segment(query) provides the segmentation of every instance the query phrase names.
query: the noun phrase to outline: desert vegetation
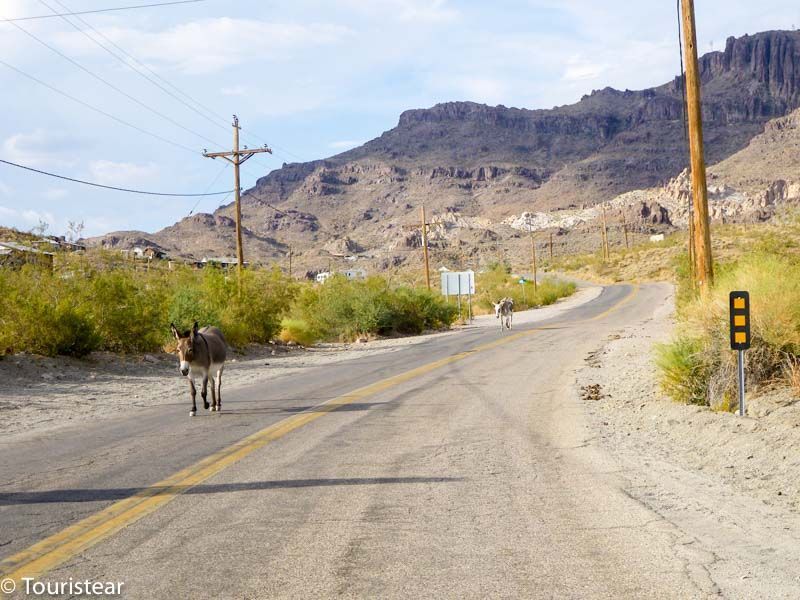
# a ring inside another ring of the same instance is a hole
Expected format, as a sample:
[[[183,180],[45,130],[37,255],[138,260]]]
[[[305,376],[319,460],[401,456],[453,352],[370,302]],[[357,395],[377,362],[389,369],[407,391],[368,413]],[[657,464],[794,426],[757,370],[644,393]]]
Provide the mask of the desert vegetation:
[[[231,346],[240,348],[252,343],[265,343],[278,337],[307,345],[322,340],[348,340],[363,335],[415,334],[425,330],[447,327],[456,319],[456,310],[437,295],[412,287],[390,285],[383,277],[354,282],[338,276],[321,286],[288,278],[277,269],[245,269],[239,291],[236,276],[216,267],[197,270],[186,267],[136,269],[116,253],[92,252],[86,255],[61,255],[54,270],[29,264],[19,270],[0,268],[0,354],[20,352],[81,357],[98,350],[127,353],[156,351],[170,344],[169,325],[172,321],[180,328],[188,328],[193,321],[221,326]]]
[[[478,312],[489,312],[493,310],[492,302],[508,296],[514,300],[515,310],[524,310],[549,305],[564,297],[572,295],[576,289],[576,284],[551,277],[547,277],[538,283],[534,293],[533,281],[528,281],[524,284],[519,283],[520,278],[512,275],[509,267],[501,263],[495,263],[483,272],[476,274],[476,288],[478,292]]]
[[[676,304],[677,326],[671,342],[655,346],[655,360],[662,389],[675,401],[709,406],[717,410],[735,410],[737,403],[736,356],[729,346],[728,293],[734,290],[748,290],[751,295],[752,327],[752,348],[746,354],[747,387],[752,392],[788,386],[800,394],[800,242],[800,216],[789,213],[767,223],[712,225],[712,236],[716,278],[714,288],[707,294],[700,294],[692,287],[687,256],[687,235],[685,231],[667,236],[664,242],[653,244],[646,242],[629,249],[613,249],[611,259],[603,261],[601,253],[561,258],[553,267],[582,278],[603,282],[668,280],[676,283]]]

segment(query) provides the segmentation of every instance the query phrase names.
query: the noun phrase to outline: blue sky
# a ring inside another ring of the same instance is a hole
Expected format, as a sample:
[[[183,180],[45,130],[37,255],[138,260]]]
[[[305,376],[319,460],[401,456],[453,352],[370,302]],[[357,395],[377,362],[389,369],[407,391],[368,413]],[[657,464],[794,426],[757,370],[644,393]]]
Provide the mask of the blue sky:
[[[0,64],[0,157],[36,168],[116,186],[185,193],[230,189],[233,175],[221,163],[200,157],[202,150],[230,147],[230,115],[239,114],[245,144],[269,143],[276,153],[251,160],[242,174],[244,188],[284,162],[322,158],[350,148],[394,126],[401,111],[456,99],[531,108],[545,108],[574,102],[593,89],[608,86],[637,89],[666,82],[679,71],[675,0],[607,1],[587,0],[348,0],[273,2],[266,0],[209,0],[200,3],[85,16],[84,20],[105,37],[86,31],[118,54],[109,39],[163,79],[155,80],[207,116],[201,116],[127,67],[62,19],[23,21],[16,24],[124,92],[120,94],[9,23],[0,22],[0,60],[112,116],[178,144],[167,144],[62,96]],[[64,234],[68,221],[85,221],[87,236],[118,229],[156,230],[186,216],[197,200],[152,198],[96,190],[0,166],[0,224],[29,229],[44,219],[51,233]],[[696,0],[700,49],[723,49],[726,36],[800,26],[800,7],[795,0],[765,0],[759,3],[724,0]],[[0,0],[0,19],[103,8],[148,3],[125,0]],[[213,212],[221,198],[205,198],[195,210]],[[174,88],[205,105],[198,108]]]

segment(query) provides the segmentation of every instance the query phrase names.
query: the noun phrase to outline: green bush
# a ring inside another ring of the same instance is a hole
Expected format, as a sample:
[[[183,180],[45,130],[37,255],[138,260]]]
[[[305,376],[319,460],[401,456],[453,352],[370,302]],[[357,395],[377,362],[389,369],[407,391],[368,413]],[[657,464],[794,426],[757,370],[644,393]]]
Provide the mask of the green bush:
[[[281,324],[281,328],[280,339],[285,342],[291,341],[304,346],[312,346],[320,337],[317,331],[316,333],[305,320],[285,318]]]
[[[537,283],[537,289],[535,294],[532,282],[526,282],[524,293],[518,277],[512,277],[507,267],[497,264],[477,275],[476,287],[479,291],[479,298],[478,305],[485,311],[493,311],[492,303],[504,297],[509,297],[514,300],[515,310],[523,310],[552,304],[561,298],[572,295],[576,289],[576,284],[548,277]]]
[[[174,322],[179,329],[188,329],[195,320],[202,326],[215,325],[221,328],[231,346],[268,341],[278,334],[282,317],[286,314],[297,290],[297,284],[275,271],[253,270],[244,272],[240,294],[235,277],[213,267],[199,271],[186,268],[171,270],[134,271],[127,263],[102,253],[92,259],[69,257],[54,273],[48,269],[27,266],[19,271],[0,269],[0,353],[25,351],[47,355],[61,354],[83,356],[94,350],[121,352],[157,351],[170,340],[169,323]]]
[[[674,400],[682,403],[706,405],[710,369],[703,351],[703,345],[701,340],[694,338],[682,337],[670,343],[660,344],[655,347],[655,361],[660,373],[660,384],[663,391]]]
[[[735,261],[717,267],[715,287],[708,294],[698,295],[688,290],[688,283],[679,283],[678,312],[680,323],[675,341],[657,350],[656,360],[663,388],[672,398],[684,402],[702,403],[715,407],[730,407],[736,388],[736,355],[729,346],[729,291],[748,290],[751,298],[751,313],[752,347],[747,353],[747,368],[748,386],[757,386],[786,376],[785,364],[800,355],[800,259],[762,251],[752,253]]]
[[[293,310],[293,318],[305,323],[308,330],[320,339],[351,340],[361,335],[415,334],[425,330],[450,326],[456,317],[456,309],[448,304],[439,296],[425,290],[405,287],[391,288],[385,279],[372,277],[362,281],[350,281],[341,276],[334,276],[326,281],[324,285],[306,287],[300,292]]]

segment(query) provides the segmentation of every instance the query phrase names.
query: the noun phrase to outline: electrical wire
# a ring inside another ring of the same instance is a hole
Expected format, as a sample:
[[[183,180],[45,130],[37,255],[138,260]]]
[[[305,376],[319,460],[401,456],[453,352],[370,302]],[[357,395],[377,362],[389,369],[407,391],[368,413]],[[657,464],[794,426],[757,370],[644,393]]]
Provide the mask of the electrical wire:
[[[84,101],[45,82],[0,59],[0,64],[37,83],[89,109],[148,136],[173,146],[187,151],[196,156],[201,156],[198,151],[189,147],[144,129]]]
[[[170,193],[146,191],[106,185],[61,175],[37,169],[0,158],[0,163],[43,175],[89,186],[117,191],[144,195],[174,197],[187,197],[216,196],[233,193],[230,191],[226,191],[207,193],[192,193],[188,194],[182,193]]]
[[[205,105],[188,94],[160,75],[145,63],[134,56],[78,15],[81,13],[68,12],[59,16],[73,28],[124,65],[135,72],[168,95],[195,113],[215,126],[225,131],[229,131],[229,125],[222,125],[226,120]],[[66,16],[75,16],[76,20],[113,47],[128,60],[125,59],[69,20]],[[70,11],[69,7],[59,0],[54,0],[56,4],[66,11]],[[58,13],[44,0],[38,1],[54,13]],[[269,168],[267,163],[256,158],[254,162],[264,167]],[[181,95],[179,97],[164,86],[167,86]],[[180,97],[181,96],[189,100],[194,106]],[[282,149],[283,153],[292,154],[286,150]],[[142,69],[150,74],[144,73]]]
[[[143,108],[165,120],[177,127],[211,144],[216,147],[220,147],[217,142],[191,129],[184,126],[173,119],[148,105],[137,98],[116,86],[73,59],[16,23],[9,23],[29,37],[69,62],[92,77],[130,100]]]
[[[85,37],[129,68],[133,70],[179,102],[183,104],[194,112],[214,125],[227,130],[219,121],[213,119],[170,91],[165,88],[153,78],[157,79],[174,89],[179,93],[189,98],[197,105],[203,106],[159,75],[152,69],[120,46],[106,35],[79,16],[80,13],[70,12],[60,14],[43,0],[39,0],[44,6],[61,18]],[[107,42],[128,59],[123,58],[68,19],[67,16],[74,16],[77,21]],[[71,11],[61,0],[55,0],[56,4],[66,11]],[[151,77],[139,70],[136,66],[132,65],[131,61],[150,73]],[[209,109],[204,109],[209,112]]]
[[[94,14],[128,10],[168,6],[204,2],[208,0],[175,0],[171,1],[140,5],[121,7],[116,7],[83,11],[76,13],[70,13],[78,15]],[[52,18],[60,15],[40,15],[38,16],[33,16],[4,19],[0,19],[0,21],[10,22],[36,20]]]
[[[226,162],[223,167],[208,186],[204,192],[208,192],[216,183],[225,171],[230,167],[230,163]],[[197,207],[200,203],[202,199],[201,197],[195,204],[188,213],[187,217],[192,215]]]

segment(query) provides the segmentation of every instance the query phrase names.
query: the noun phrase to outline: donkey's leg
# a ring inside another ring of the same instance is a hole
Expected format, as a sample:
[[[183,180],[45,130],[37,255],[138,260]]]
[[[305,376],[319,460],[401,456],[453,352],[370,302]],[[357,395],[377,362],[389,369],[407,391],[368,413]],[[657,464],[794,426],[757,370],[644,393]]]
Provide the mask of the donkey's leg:
[[[209,374],[208,370],[204,370],[203,375],[202,386],[202,390],[201,394],[203,401],[204,405],[204,409],[209,410],[209,404],[207,400],[207,391]]]
[[[222,374],[223,372],[224,366],[220,366],[220,367],[216,374],[215,380],[217,388],[216,392],[217,396],[217,410],[221,412],[221,402],[222,404],[221,395]]]
[[[216,382],[211,373],[210,372],[209,376],[209,380],[211,393],[211,411],[214,412],[217,410]]]
[[[190,392],[192,400],[192,408],[190,412],[190,416],[192,417],[196,415],[196,389],[194,381],[191,374],[188,379],[189,380]]]

